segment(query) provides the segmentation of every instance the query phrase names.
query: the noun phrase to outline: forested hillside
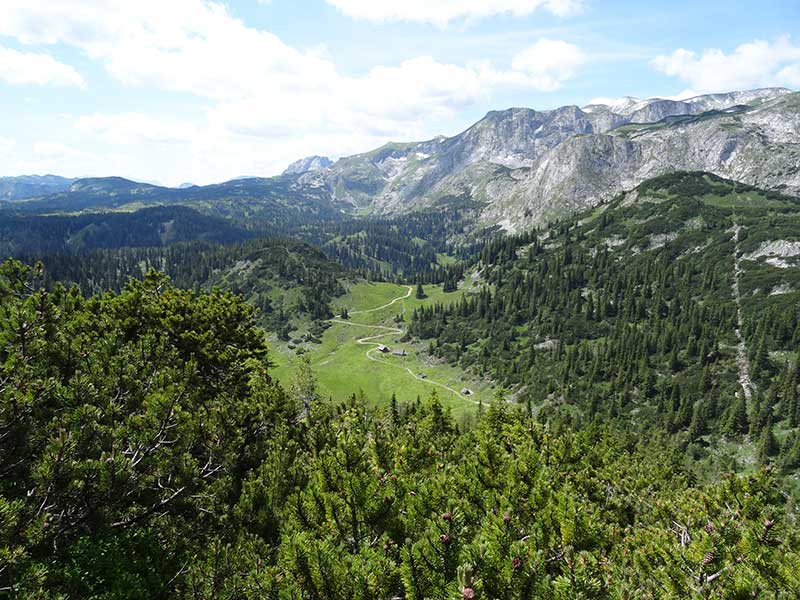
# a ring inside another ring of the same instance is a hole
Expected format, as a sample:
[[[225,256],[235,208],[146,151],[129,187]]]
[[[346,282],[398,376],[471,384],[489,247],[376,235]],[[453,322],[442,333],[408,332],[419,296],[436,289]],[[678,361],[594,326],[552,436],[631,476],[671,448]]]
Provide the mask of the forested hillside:
[[[412,335],[431,340],[431,351],[469,369],[484,372],[515,391],[515,398],[540,410],[542,415],[558,415],[577,427],[595,420],[623,423],[634,431],[655,429],[675,434],[696,460],[712,459],[734,469],[758,463],[775,463],[790,473],[800,468],[800,420],[798,343],[800,339],[800,270],[796,261],[800,238],[800,201],[699,173],[680,173],[658,178],[581,217],[522,235],[498,239],[486,245],[481,254],[481,275],[487,284],[483,291],[456,304],[416,311],[409,329]],[[725,445],[707,448],[720,439],[746,441],[745,446]],[[755,448],[755,457],[746,447],[750,441]]]
[[[406,280],[418,278],[424,281],[458,281],[464,270],[453,264],[459,259],[468,259],[477,253],[483,240],[492,234],[492,230],[476,230],[472,222],[473,213],[477,205],[453,198],[434,208],[395,217],[347,220],[310,227],[297,232],[308,240],[319,245],[327,255],[347,268],[371,274],[373,278]]]
[[[532,0],[0,0],[0,600],[800,600],[800,2]]]
[[[76,288],[42,291],[41,273],[9,261],[0,267],[0,594],[14,598],[307,598],[311,599],[434,598],[796,598],[800,592],[797,515],[787,511],[782,488],[770,470],[699,485],[668,435],[644,437],[609,426],[568,427],[501,400],[484,409],[469,427],[457,427],[435,397],[378,411],[360,396],[338,406],[319,398],[308,369],[287,390],[271,380],[269,354],[252,308],[231,293],[179,291],[154,273],[122,290],[85,299]]]
[[[281,232],[303,223],[341,218],[341,213],[333,208],[327,195],[319,186],[298,186],[292,177],[238,179],[215,185],[169,188],[131,181],[120,177],[81,179],[73,182],[68,189],[57,193],[5,203],[0,209],[29,214],[70,213],[80,211],[133,211],[146,207],[179,205],[189,207],[213,217],[228,219],[240,226],[255,230],[269,229]]]
[[[457,281],[464,273],[457,261],[473,257],[493,231],[473,228],[471,216],[476,207],[459,199],[450,199],[433,209],[383,219],[350,217],[305,209],[302,202],[292,206],[291,197],[273,200],[269,210],[260,204],[267,201],[247,194],[266,193],[257,179],[228,183],[215,192],[204,188],[176,190],[105,178],[90,186],[85,179],[80,182],[85,188],[59,194],[57,202],[50,197],[9,204],[0,211],[0,256],[22,258],[30,263],[46,255],[54,263],[56,254],[63,254],[72,271],[70,281],[79,283],[83,289],[118,289],[129,275],[140,275],[141,268],[128,266],[139,258],[170,253],[169,267],[163,264],[158,268],[193,276],[181,278],[180,286],[204,285],[208,277],[195,271],[194,250],[168,251],[157,248],[196,241],[229,244],[257,238],[301,240],[320,248],[327,257],[345,269],[372,280],[420,279],[427,282]],[[91,252],[96,249],[119,250],[102,253],[101,266]],[[123,268],[113,275],[106,264],[117,261]],[[161,202],[183,203],[141,208],[141,204]],[[198,245],[198,253],[207,254],[205,245]],[[82,272],[86,279],[74,277]],[[226,201],[224,194],[235,195]],[[281,194],[270,188],[269,194]]]
[[[201,240],[223,243],[239,241],[253,237],[252,233],[223,219],[205,215],[189,208],[178,206],[167,206],[144,209],[129,213],[86,213],[63,215],[34,215],[0,210],[0,256],[20,256],[59,252],[69,254],[97,248],[113,248],[159,246],[188,241]]]
[[[121,291],[131,278],[142,279],[151,268],[166,274],[177,287],[194,290],[210,290],[217,287],[240,295],[259,310],[258,321],[269,330],[285,337],[295,319],[322,321],[333,316],[329,306],[332,299],[344,293],[343,283],[355,278],[316,248],[302,242],[286,239],[258,239],[245,242],[224,245],[202,242],[183,243],[160,247],[104,249],[73,255],[63,253],[39,256],[44,266],[43,281],[48,288],[59,282],[76,283],[86,296],[108,290]]]

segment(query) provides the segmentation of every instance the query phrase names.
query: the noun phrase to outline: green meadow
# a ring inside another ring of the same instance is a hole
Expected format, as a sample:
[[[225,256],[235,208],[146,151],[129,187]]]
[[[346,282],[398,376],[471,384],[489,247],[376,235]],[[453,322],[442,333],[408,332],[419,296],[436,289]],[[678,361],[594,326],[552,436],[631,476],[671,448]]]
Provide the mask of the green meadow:
[[[405,323],[398,316],[409,321],[414,308],[426,305],[455,302],[472,289],[468,284],[455,292],[444,293],[441,286],[425,285],[425,299],[415,299],[415,287],[386,283],[359,283],[352,286],[346,295],[333,302],[334,312],[338,315],[346,308],[350,317],[345,322],[336,317],[323,335],[321,344],[306,343],[301,346],[301,355],[284,343],[273,342],[274,376],[285,385],[289,386],[302,357],[308,357],[317,378],[320,393],[335,400],[342,400],[359,391],[381,404],[389,403],[393,392],[400,403],[412,401],[417,397],[426,398],[434,391],[443,403],[457,416],[475,412],[480,402],[488,403],[495,393],[490,384],[465,374],[460,368],[449,365],[429,356],[425,344],[400,341],[405,331]],[[377,351],[380,343],[393,350],[405,350],[405,357]],[[471,394],[461,394],[464,389],[470,390]]]

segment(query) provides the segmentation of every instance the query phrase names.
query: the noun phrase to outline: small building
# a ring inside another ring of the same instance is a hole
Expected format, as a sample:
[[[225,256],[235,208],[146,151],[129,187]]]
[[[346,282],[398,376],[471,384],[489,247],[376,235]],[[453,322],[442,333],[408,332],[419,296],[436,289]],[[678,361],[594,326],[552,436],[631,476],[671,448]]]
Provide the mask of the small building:
[[[384,345],[378,345],[378,348],[377,346],[378,351],[382,353],[386,353],[390,352],[390,348]]]
[[[461,391],[461,394],[465,396],[467,396],[472,395],[473,391],[467,388],[463,388]]]
[[[407,356],[407,353],[405,349],[397,349],[393,351],[392,350],[392,354],[396,356]]]

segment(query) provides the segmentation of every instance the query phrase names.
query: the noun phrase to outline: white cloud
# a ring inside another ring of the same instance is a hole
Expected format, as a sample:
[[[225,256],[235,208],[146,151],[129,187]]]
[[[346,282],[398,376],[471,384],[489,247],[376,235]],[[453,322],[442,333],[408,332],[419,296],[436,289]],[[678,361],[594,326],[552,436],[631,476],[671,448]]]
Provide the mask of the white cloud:
[[[56,60],[48,54],[21,52],[13,49],[0,46],[0,80],[13,85],[49,85],[85,87],[85,82],[81,75],[72,67]]]
[[[475,20],[502,14],[510,14],[517,17],[528,16],[540,8],[562,17],[577,13],[582,10],[583,0],[402,0],[325,0],[345,15],[353,18],[379,22],[396,21],[405,21],[431,23],[440,27],[445,27],[453,21],[468,20]]]
[[[728,54],[719,49],[706,49],[700,54],[683,48],[676,50],[670,55],[662,55],[655,58],[652,63],[654,67],[665,74],[679,78],[689,83],[693,94],[737,90],[762,86],[800,86],[800,46],[794,45],[789,37],[783,36],[771,43],[766,41],[758,40],[740,45],[732,52]]]
[[[800,88],[800,63],[781,68],[777,75],[778,80],[784,82],[784,84],[793,88]]]
[[[134,139],[143,142],[163,144],[179,143],[189,141],[197,137],[199,130],[194,124],[174,118],[156,118],[140,113],[129,112],[113,114],[96,113],[79,117],[76,122],[76,127],[83,133],[99,135],[111,142],[125,144]]]
[[[124,85],[192,94],[206,106],[203,112],[189,116],[110,112],[79,116],[74,122],[85,143],[110,144],[120,149],[137,168],[149,161],[154,172],[145,175],[168,181],[190,179],[202,182],[246,172],[272,173],[299,156],[318,152],[338,156],[371,148],[390,139],[407,140],[441,134],[442,124],[466,107],[488,102],[494,91],[508,87],[546,91],[555,90],[571,77],[586,58],[578,47],[559,40],[542,39],[520,53],[507,65],[499,67],[486,62],[460,65],[442,63],[429,56],[415,57],[390,66],[378,65],[359,77],[342,73],[322,48],[298,49],[288,45],[272,33],[250,27],[232,15],[223,4],[205,0],[0,0],[0,35],[13,36],[22,44],[62,44],[77,48]],[[503,10],[522,13],[542,5],[552,11],[565,9],[574,2],[505,3]],[[160,147],[180,144],[180,150]]]
[[[53,173],[69,176],[85,176],[89,174],[112,174],[115,170],[105,171],[104,166],[113,164],[112,155],[99,156],[59,141],[41,140],[36,142],[22,143],[18,141],[14,144],[14,151],[8,153],[7,158],[2,164],[3,172],[9,174]],[[0,147],[0,156],[3,151]]]
[[[33,151],[36,156],[45,159],[62,159],[76,151],[59,142],[39,141],[34,144]]]
[[[576,69],[586,62],[586,56],[579,47],[561,40],[542,38],[533,45],[517,54],[512,61],[512,67],[514,71],[525,73],[537,81],[536,87],[545,90],[557,90],[564,81],[573,77]]]
[[[6,156],[10,154],[15,146],[15,141],[8,138],[0,137],[0,156]]]

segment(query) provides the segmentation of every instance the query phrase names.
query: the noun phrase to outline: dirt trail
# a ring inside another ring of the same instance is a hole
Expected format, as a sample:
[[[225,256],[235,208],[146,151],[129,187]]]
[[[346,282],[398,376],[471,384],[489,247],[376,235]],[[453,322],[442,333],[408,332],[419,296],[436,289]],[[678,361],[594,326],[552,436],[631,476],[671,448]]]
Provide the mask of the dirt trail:
[[[734,223],[733,230],[735,244],[733,257],[734,261],[734,268],[732,289],[735,302],[737,306],[737,326],[735,333],[738,341],[737,348],[738,380],[747,401],[751,398],[754,387],[750,375],[750,363],[746,343],[742,332],[743,326],[743,319],[740,290],[740,277],[742,272],[739,249],[740,235],[742,228],[738,223]]]
[[[396,298],[384,305],[374,308],[366,310],[353,311],[349,312],[350,315],[363,314],[375,312],[382,310],[391,306],[398,302],[403,300],[409,298],[413,290],[413,286],[409,286],[406,294],[402,296]]]
[[[383,333],[358,338],[354,341],[359,345],[373,346],[364,353],[370,361],[381,363],[405,371],[416,380],[447,390],[462,400],[475,404],[479,404],[477,400],[469,399],[453,388],[444,384],[425,378],[421,377],[405,366],[399,365],[375,355],[379,347],[385,344],[376,341],[387,336],[402,334],[403,330],[399,328],[376,325],[371,325],[356,323],[341,319],[331,319],[330,322],[359,327],[381,330]],[[390,302],[382,306],[368,310],[350,311],[350,315],[370,313],[384,309],[410,297],[413,290],[413,286],[408,286],[407,293],[394,299]]]

